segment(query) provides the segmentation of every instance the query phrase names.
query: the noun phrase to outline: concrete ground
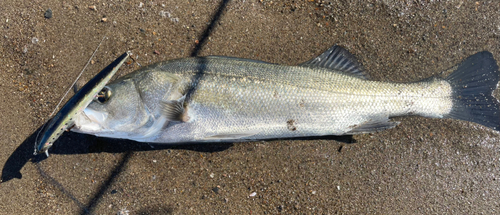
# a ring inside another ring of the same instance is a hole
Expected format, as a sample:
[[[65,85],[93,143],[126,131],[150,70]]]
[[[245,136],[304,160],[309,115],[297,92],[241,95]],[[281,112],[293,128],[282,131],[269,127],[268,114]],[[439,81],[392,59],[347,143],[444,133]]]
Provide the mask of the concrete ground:
[[[67,132],[55,144],[48,159],[34,162],[32,154],[37,132],[83,67],[103,37],[107,36],[82,78],[88,80],[123,52],[131,50],[142,65],[169,59],[193,56],[220,55],[248,58],[289,65],[294,65],[316,56],[334,44],[342,45],[357,57],[373,80],[401,82],[415,81],[440,74],[474,53],[488,50],[500,61],[500,3],[493,1],[448,1],[444,3],[432,1],[389,0],[381,1],[306,1],[234,0],[230,1],[200,0],[175,1],[171,0],[108,0],[28,1],[0,1],[0,163],[2,167],[0,190],[0,214],[289,214],[497,214],[500,209],[500,148],[498,132],[475,124],[460,121],[405,117],[393,119],[402,122],[398,127],[378,133],[345,137],[328,137],[303,140],[281,140],[231,144],[159,146],[153,149],[146,144],[102,138]],[[133,63],[123,67],[122,75],[139,67]]]

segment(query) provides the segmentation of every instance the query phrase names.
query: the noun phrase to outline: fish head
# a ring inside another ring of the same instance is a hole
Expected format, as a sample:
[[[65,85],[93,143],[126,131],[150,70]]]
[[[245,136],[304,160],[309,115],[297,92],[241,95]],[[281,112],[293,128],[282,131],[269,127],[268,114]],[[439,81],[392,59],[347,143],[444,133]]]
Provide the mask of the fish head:
[[[129,138],[126,136],[133,135],[138,131],[138,129],[146,124],[150,116],[142,100],[135,82],[130,79],[119,79],[103,88],[96,98],[87,106],[81,114],[76,117],[75,122],[75,126],[72,131],[100,136],[116,138]]]

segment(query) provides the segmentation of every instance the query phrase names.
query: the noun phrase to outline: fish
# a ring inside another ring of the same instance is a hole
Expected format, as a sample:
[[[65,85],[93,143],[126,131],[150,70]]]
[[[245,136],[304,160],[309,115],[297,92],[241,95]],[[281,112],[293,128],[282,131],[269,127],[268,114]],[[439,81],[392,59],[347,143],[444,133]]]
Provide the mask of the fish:
[[[241,142],[273,139],[333,135],[351,135],[376,132],[396,127],[400,122],[390,120],[394,117],[413,115],[432,118],[444,118],[461,120],[476,123],[494,130],[500,131],[499,102],[493,95],[500,77],[496,61],[490,52],[484,51],[474,54],[455,66],[455,70],[446,77],[432,77],[419,81],[407,83],[397,83],[371,80],[353,55],[340,46],[335,45],[315,58],[295,66],[275,64],[256,60],[219,56],[194,57],[164,61],[143,67],[110,83],[104,87],[106,99],[92,101],[75,119],[75,127],[71,131],[103,137],[124,139],[152,143]]]
[[[61,135],[64,131],[69,130],[75,125],[75,119],[95,98],[102,90],[107,83],[111,79],[121,66],[129,57],[129,53],[124,53],[90,80],[71,98],[67,102],[46,125],[42,128],[43,135],[40,141],[36,141],[34,155],[45,153],[48,158],[48,150]]]

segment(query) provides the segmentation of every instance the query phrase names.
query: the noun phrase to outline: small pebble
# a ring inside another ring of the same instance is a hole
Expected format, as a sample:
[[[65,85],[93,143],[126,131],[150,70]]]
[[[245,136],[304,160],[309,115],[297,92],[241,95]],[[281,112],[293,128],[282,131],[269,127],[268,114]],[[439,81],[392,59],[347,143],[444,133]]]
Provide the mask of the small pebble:
[[[171,16],[170,12],[166,11],[160,11],[159,15],[162,17],[166,17],[170,18]]]
[[[90,10],[97,11],[97,9],[95,5],[90,6],[88,7]]]
[[[37,39],[39,38],[34,37],[33,39],[32,37],[32,42],[33,44],[37,44],[39,40]]]
[[[211,190],[217,194],[219,193],[219,188],[217,187],[215,187]]]
[[[117,215],[129,215],[130,211],[125,208],[121,209],[121,210],[117,212]]]
[[[252,192],[249,196],[250,197],[254,197],[258,194],[256,192]]]
[[[278,212],[281,212],[282,211],[284,206],[282,205],[281,205],[277,207]]]
[[[105,17],[101,19],[101,22],[107,22],[107,18]]]
[[[46,10],[44,14],[44,17],[48,19],[52,18],[52,11],[50,8]]]
[[[117,189],[116,191],[115,189],[111,191],[111,194],[116,194],[117,193]]]

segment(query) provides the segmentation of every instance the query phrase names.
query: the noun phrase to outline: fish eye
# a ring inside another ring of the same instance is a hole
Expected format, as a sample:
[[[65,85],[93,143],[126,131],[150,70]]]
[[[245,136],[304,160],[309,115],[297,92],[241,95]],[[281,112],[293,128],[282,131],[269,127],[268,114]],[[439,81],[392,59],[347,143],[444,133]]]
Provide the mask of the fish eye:
[[[112,96],[112,92],[110,88],[105,86],[97,95],[95,99],[98,102],[102,104],[106,103],[110,98]]]

